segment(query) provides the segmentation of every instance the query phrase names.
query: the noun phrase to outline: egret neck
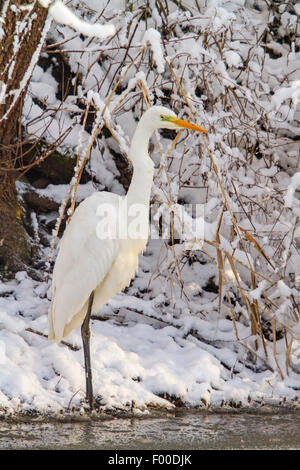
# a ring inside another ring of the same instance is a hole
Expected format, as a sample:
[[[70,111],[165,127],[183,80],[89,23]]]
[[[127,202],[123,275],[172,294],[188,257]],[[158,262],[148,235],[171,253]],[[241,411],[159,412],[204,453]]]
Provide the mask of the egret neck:
[[[153,180],[154,168],[154,164],[148,153],[148,149],[149,141],[155,129],[149,120],[146,120],[144,114],[138,125],[131,144],[129,156],[133,165],[133,176],[127,194],[127,202],[129,207],[135,204],[144,204],[148,214],[149,209],[150,197]]]

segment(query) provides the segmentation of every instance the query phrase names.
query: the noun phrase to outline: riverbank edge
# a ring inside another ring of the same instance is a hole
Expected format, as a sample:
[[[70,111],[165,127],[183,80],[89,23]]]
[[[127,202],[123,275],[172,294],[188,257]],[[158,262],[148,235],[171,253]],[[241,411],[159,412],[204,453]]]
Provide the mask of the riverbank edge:
[[[0,409],[0,421],[13,423],[26,422],[33,422],[40,423],[47,422],[58,423],[81,422],[93,420],[100,421],[106,421],[116,419],[152,419],[177,417],[186,413],[193,414],[201,413],[202,414],[268,414],[276,412],[278,414],[288,411],[293,411],[300,414],[300,400],[270,400],[272,399],[253,403],[247,406],[229,403],[216,406],[169,406],[159,406],[150,404],[142,409],[135,408],[113,409],[98,409],[91,412],[87,406],[83,406],[79,409],[62,409],[57,412],[53,411],[46,412],[32,409],[16,411],[5,409]]]

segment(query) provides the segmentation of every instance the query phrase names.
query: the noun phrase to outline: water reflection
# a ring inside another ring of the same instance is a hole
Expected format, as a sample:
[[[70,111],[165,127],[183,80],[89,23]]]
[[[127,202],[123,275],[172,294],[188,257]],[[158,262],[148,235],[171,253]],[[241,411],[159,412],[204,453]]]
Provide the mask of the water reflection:
[[[42,423],[36,422],[8,423],[0,420],[0,449],[107,449],[111,450],[132,449],[180,450],[205,449],[300,449],[300,411],[281,410],[276,412],[252,413],[241,412],[231,413],[187,412],[179,412],[173,415],[156,418],[117,418],[105,421],[92,421],[65,423]]]

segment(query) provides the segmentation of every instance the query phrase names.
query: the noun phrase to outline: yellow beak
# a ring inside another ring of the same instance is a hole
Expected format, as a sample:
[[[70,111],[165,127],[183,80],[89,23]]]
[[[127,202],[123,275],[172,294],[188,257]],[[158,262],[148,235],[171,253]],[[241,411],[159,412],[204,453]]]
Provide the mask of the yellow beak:
[[[200,132],[208,134],[208,131],[205,129],[189,122],[181,119],[175,118],[171,120],[173,123],[180,127],[185,128],[196,131],[200,131]]]

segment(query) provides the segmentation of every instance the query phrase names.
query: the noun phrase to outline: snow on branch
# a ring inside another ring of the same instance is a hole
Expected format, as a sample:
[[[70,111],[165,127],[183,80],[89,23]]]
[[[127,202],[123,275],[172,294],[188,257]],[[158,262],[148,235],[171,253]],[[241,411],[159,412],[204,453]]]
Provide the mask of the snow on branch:
[[[71,27],[81,34],[91,37],[97,37],[101,39],[104,39],[111,36],[115,33],[115,28],[113,24],[102,25],[98,24],[92,24],[85,21],[79,18],[65,5],[59,0],[52,2],[49,0],[39,0],[39,2],[43,7],[48,8],[50,14],[57,23],[63,24]]]
[[[291,99],[292,101],[292,107],[293,113],[292,118],[293,120],[294,116],[297,106],[300,101],[300,80],[299,80],[292,82],[291,86],[287,87],[280,87],[275,93],[272,97],[270,109],[274,109],[277,111],[280,107],[284,101]]]
[[[143,43],[145,46],[148,42],[150,45],[153,53],[153,57],[155,64],[156,64],[158,73],[163,73],[164,71],[164,58],[162,49],[161,44],[161,37],[159,32],[153,28],[149,28],[144,34]]]
[[[300,172],[296,172],[292,177],[289,186],[288,185],[288,190],[284,198],[284,202],[286,207],[291,208],[293,208],[295,204],[296,200],[296,198],[294,202],[294,196],[295,192],[300,185]]]

